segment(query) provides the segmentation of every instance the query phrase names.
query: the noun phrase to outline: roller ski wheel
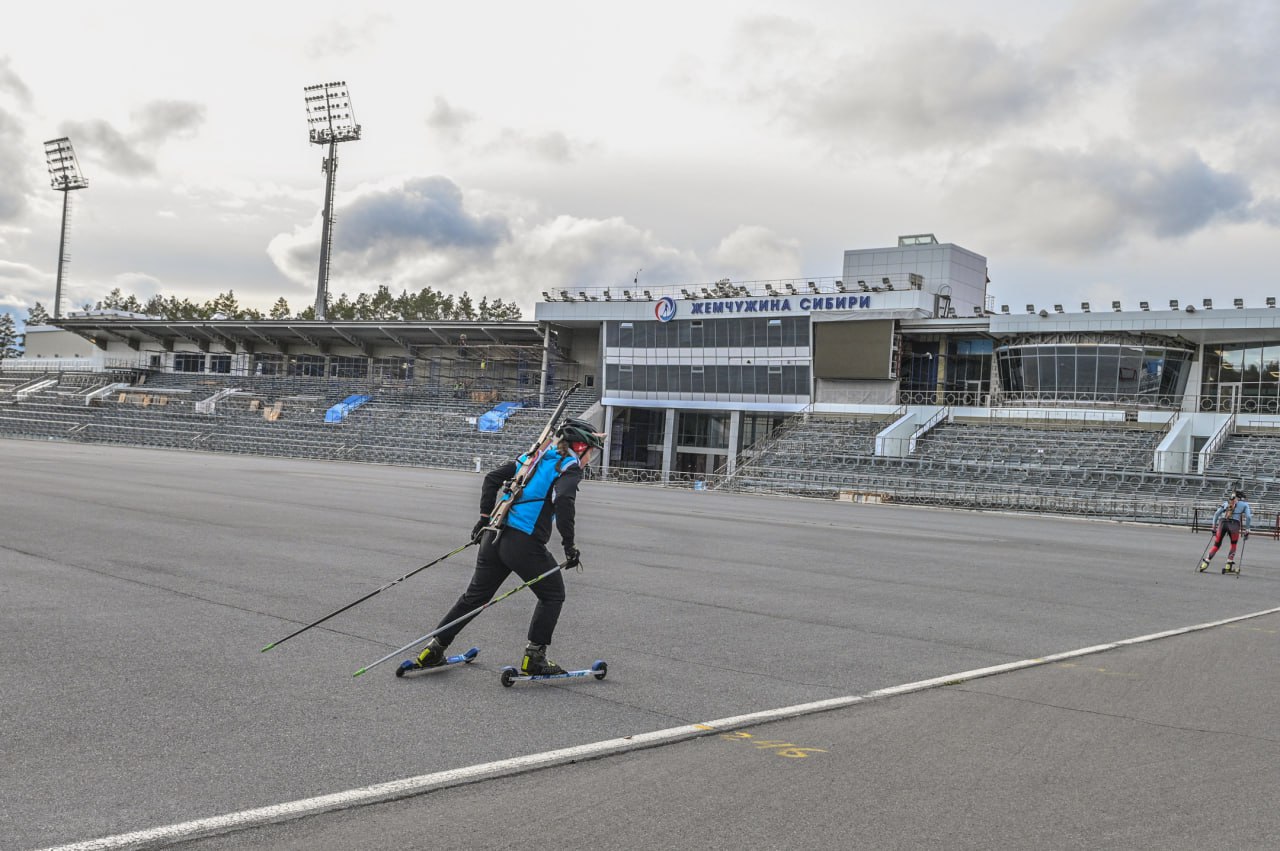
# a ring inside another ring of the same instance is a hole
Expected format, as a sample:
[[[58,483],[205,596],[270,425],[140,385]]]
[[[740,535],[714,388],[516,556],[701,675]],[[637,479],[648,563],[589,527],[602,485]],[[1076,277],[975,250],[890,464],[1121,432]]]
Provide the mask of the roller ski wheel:
[[[404,660],[395,671],[396,678],[402,677],[408,672],[432,670],[462,663],[471,664],[479,653],[479,648],[473,647],[463,653],[446,657],[440,664],[428,667],[420,667],[415,660]]]
[[[555,680],[575,678],[592,677],[598,680],[602,680],[606,677],[608,668],[607,663],[602,660],[596,660],[588,669],[572,670],[557,674],[541,674],[533,675],[521,674],[518,668],[514,666],[507,666],[502,669],[500,678],[503,687],[510,687],[517,682]]]

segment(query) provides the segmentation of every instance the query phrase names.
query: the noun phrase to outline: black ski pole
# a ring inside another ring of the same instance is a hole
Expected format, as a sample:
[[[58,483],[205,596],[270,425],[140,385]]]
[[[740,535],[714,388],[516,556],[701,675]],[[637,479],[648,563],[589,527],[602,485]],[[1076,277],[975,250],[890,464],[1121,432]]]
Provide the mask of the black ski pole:
[[[426,564],[382,586],[349,604],[338,609],[284,637],[265,646],[260,652],[265,652],[292,638],[369,599],[379,593],[452,556],[473,545],[476,541],[470,541],[465,544]]]
[[[1205,559],[1208,553],[1209,548],[1213,545],[1217,535],[1217,523],[1211,529],[1210,541],[1205,546],[1200,560],[1198,561],[1196,566],[1197,572],[1202,572],[1204,568],[1200,566],[1205,564]]]
[[[354,673],[352,677],[357,677],[385,661],[404,652],[408,651],[425,642],[451,627],[477,616],[486,609],[521,590],[530,586],[551,575],[564,569],[570,563],[566,561],[493,599],[472,611],[457,618],[437,628],[431,632],[363,667]]]

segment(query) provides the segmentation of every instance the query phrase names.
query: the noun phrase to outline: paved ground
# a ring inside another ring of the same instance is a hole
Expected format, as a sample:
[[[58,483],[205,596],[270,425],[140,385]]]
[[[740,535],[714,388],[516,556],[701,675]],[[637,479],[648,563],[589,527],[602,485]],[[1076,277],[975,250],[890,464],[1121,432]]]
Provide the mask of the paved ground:
[[[151,828],[546,751],[846,695],[1255,612],[1278,605],[1273,541],[1254,540],[1240,580],[1191,570],[1208,536],[1161,528],[587,484],[580,515],[585,571],[575,575],[552,657],[573,665],[607,658],[609,678],[502,689],[496,672],[518,654],[533,598],[525,591],[483,614],[456,644],[482,647],[476,664],[397,681],[390,662],[357,679],[353,671],[430,629],[467,580],[469,550],[264,655],[261,646],[461,544],[475,519],[479,477],[463,473],[0,440],[0,711],[5,723],[0,824],[4,847],[32,848]],[[740,731],[821,752],[789,759],[736,733],[706,738],[202,841],[210,847],[427,847],[448,836],[461,847],[518,847],[548,838],[570,847],[930,847],[1203,847],[1215,835],[1218,847],[1262,847],[1277,825],[1256,797],[1274,788],[1276,674],[1272,617],[1063,663]],[[562,820],[526,818],[531,793]]]

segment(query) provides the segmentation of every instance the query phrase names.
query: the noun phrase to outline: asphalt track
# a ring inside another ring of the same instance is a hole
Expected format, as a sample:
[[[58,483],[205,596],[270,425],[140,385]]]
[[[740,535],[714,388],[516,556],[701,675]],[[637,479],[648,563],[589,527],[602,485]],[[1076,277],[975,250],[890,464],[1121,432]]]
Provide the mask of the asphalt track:
[[[574,574],[552,657],[572,665],[608,660],[608,678],[501,688],[497,672],[518,654],[533,598],[525,591],[484,613],[455,644],[482,648],[475,664],[397,680],[390,662],[357,679],[352,672],[431,628],[470,574],[468,550],[263,655],[260,647],[460,544],[474,520],[479,477],[454,472],[0,440],[0,709],[3,718],[0,845],[25,850],[141,831],[162,846],[190,836],[165,827],[448,773],[472,781],[372,806],[351,795],[334,811],[192,840],[188,848],[704,848],[1232,848],[1273,847],[1280,828],[1276,811],[1280,616],[1272,614],[906,693],[856,701],[879,690],[1266,611],[1280,605],[1273,542],[1254,538],[1240,579],[1192,571],[1205,539],[1183,530],[1072,520],[899,508],[586,484],[580,516],[585,572]],[[588,757],[477,781],[472,767],[581,746]],[[701,724],[718,728],[594,759],[592,743],[637,742]],[[842,708],[765,723],[752,713],[853,696]]]

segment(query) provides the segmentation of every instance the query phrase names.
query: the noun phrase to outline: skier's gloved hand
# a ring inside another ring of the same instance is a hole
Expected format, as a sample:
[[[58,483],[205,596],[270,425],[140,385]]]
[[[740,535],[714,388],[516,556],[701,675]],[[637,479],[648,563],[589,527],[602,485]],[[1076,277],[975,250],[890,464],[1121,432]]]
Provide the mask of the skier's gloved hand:
[[[564,547],[566,559],[565,564],[565,569],[581,568],[580,557],[580,551],[576,546],[568,545]]]
[[[490,522],[490,517],[482,515],[473,528],[471,535],[471,539],[473,543],[480,543],[483,532]]]

